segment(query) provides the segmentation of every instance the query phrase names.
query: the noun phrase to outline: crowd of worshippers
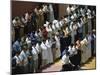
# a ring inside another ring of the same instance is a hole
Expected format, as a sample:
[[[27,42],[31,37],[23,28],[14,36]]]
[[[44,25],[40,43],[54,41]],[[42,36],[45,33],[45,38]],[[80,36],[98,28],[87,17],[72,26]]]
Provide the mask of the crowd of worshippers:
[[[13,24],[12,28],[14,28],[15,33],[15,37],[12,43],[12,65],[13,73],[35,73],[39,72],[40,68],[46,66],[46,65],[54,63],[57,58],[58,60],[61,56],[65,64],[62,68],[66,67],[66,63],[67,64],[67,68],[62,70],[67,70],[71,68],[72,65],[76,66],[74,68],[78,67],[80,66],[81,58],[81,43],[80,43],[84,38],[91,42],[89,43],[92,43],[91,46],[93,50],[91,54],[94,55],[94,40],[96,36],[95,34],[95,30],[94,30],[90,32],[85,36],[83,36],[83,26],[87,17],[87,19],[93,16],[95,16],[95,11],[90,10],[89,8],[85,8],[85,5],[84,7],[74,8],[75,6],[74,7],[73,5],[67,8],[67,11],[72,14],[66,16],[62,16],[60,20],[56,20],[50,17],[54,16],[53,15],[53,11],[51,14],[51,12],[48,8],[48,7],[52,8],[52,5],[45,5],[45,4],[41,6],[37,6],[32,13],[27,12],[24,16],[20,17],[15,17],[12,22],[13,22]],[[73,12],[76,8],[77,9],[76,12],[73,13]],[[73,7],[73,11],[69,8]],[[70,58],[70,63],[69,61]],[[70,9],[70,11],[68,10]]]

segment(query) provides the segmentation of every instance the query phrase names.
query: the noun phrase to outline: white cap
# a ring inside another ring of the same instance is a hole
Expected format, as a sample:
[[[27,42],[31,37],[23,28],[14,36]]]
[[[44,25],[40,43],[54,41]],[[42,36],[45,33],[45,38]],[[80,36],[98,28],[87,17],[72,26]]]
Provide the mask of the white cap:
[[[53,24],[57,23],[58,21],[57,20],[53,20]]]
[[[49,26],[47,25],[49,24],[44,24],[45,27]]]
[[[47,26],[49,23],[47,20],[46,22]]]

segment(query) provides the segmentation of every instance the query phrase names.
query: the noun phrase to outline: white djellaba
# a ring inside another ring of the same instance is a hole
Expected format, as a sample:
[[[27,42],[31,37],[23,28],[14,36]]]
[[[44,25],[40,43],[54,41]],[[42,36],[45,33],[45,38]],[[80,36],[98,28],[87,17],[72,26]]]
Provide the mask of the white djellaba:
[[[70,14],[71,13],[71,9],[68,4],[68,7],[66,9],[67,14]]]
[[[90,50],[88,48],[88,39],[87,41],[86,37],[80,42],[81,44],[81,49],[82,53],[81,58],[81,63],[84,63],[89,59],[90,55],[90,51],[89,53]]]
[[[42,42],[40,46],[42,51],[42,66],[46,65],[48,62],[48,51],[46,46],[44,42]]]
[[[53,58],[52,49],[51,51],[52,44],[50,40],[48,39],[47,38],[45,45],[47,46],[48,56],[48,64],[51,63],[53,63]]]
[[[56,53],[56,58],[59,58],[61,56],[60,47],[60,40],[55,34],[56,46],[56,50],[57,48]]]

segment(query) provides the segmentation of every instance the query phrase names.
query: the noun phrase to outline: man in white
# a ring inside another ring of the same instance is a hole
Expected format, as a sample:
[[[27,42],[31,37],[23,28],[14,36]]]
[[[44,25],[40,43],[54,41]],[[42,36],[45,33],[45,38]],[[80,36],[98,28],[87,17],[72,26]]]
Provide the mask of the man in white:
[[[69,48],[68,51],[70,56],[72,56],[76,54],[77,54],[77,52],[75,48],[75,46],[72,46],[72,45],[67,48]]]
[[[69,56],[65,54],[62,56],[62,64],[69,64],[70,63]]]
[[[35,47],[36,45],[37,44],[33,43],[32,48],[32,53],[33,59],[34,65],[33,63],[34,72],[37,72],[38,70],[38,53]]]
[[[20,18],[19,17],[15,17],[12,22],[14,28],[15,34],[15,40],[16,40],[22,36],[22,33],[20,28],[23,26],[21,20],[20,22]]]
[[[83,38],[83,26],[81,22],[82,21],[78,22],[77,21],[78,29],[78,33],[80,34],[78,34],[80,39],[82,40]]]
[[[75,12],[73,16],[76,18],[77,18],[77,14]]]
[[[52,28],[55,34],[56,30],[55,24],[52,24]]]
[[[24,73],[27,73],[28,71],[28,59],[26,54],[27,48],[26,46],[23,46],[23,49],[20,54],[19,57],[21,60],[22,65],[21,63],[22,67],[23,65],[23,69]]]
[[[46,29],[48,33],[48,37],[50,37],[51,39],[52,35],[52,31],[51,24],[49,24],[46,28]]]
[[[47,48],[45,44],[45,40],[43,40],[40,46],[42,51],[42,66],[43,66],[47,65],[48,61],[48,52]]]
[[[80,7],[80,11],[83,17],[85,16],[85,9],[81,8]]]
[[[26,24],[28,22],[29,18],[29,13],[27,11],[25,14],[25,18]]]
[[[60,29],[60,26],[58,20],[53,20],[53,24],[55,25],[57,31],[58,30]]]
[[[91,54],[89,49],[88,48],[88,41],[86,37],[80,42],[81,44],[81,48],[82,52],[81,59],[82,57],[81,62],[81,63],[85,63],[87,61]]]
[[[62,58],[62,71],[72,71],[73,70],[73,66],[70,61],[69,56],[68,54],[64,54]]]
[[[62,16],[60,21],[59,22],[60,27],[62,27],[64,24],[65,18]]]
[[[71,20],[74,20],[75,19],[74,15],[71,15]]]
[[[11,59],[15,59],[16,61],[15,60],[16,64],[14,73],[18,74],[21,73],[22,73],[21,70],[21,61],[19,57],[20,52],[16,52],[16,55]],[[13,63],[13,62],[12,61],[12,63]],[[12,69],[13,69],[13,68],[12,67]]]
[[[26,42],[28,46],[28,49],[31,45],[31,39],[28,35],[26,38]]]
[[[60,42],[59,33],[56,33],[55,37],[56,43],[56,58],[59,58],[61,55],[60,46]]]
[[[92,54],[91,53],[91,43],[92,39],[91,34],[90,32],[87,37],[88,37],[88,54],[89,58],[90,58]]]
[[[16,65],[21,65],[21,62],[19,56],[20,52],[16,52],[16,55],[12,58],[15,59],[16,59]]]
[[[92,30],[92,18],[91,11],[92,10],[88,9],[86,15],[87,13],[88,21],[88,32],[91,32]]]
[[[48,15],[49,17],[48,12],[49,14],[48,6],[45,4],[41,5],[43,6],[43,9],[42,9],[44,13],[44,20],[47,21],[48,19]]]
[[[39,42],[35,45],[37,46],[35,47],[38,53],[38,62],[39,60],[38,64],[38,68],[39,70],[42,64],[42,54],[41,47],[40,46],[41,42]]]
[[[36,43],[36,46],[35,47],[38,53],[38,54],[42,52],[41,51],[40,43]]]
[[[71,13],[71,9],[69,5],[68,6],[66,9],[67,14],[69,15]]]
[[[73,44],[75,41],[75,36],[77,32],[76,33],[77,27],[77,25],[75,23],[74,25],[72,21],[70,27],[71,32],[72,42]]]
[[[75,10],[75,6],[73,4],[71,7],[71,11],[73,12]]]
[[[49,12],[47,5],[44,4],[43,7],[42,11],[43,9],[43,13],[44,11],[45,13]]]
[[[49,37],[46,41],[45,45],[47,46],[48,54],[48,64],[53,63],[53,56],[51,48],[52,47],[52,43]]]

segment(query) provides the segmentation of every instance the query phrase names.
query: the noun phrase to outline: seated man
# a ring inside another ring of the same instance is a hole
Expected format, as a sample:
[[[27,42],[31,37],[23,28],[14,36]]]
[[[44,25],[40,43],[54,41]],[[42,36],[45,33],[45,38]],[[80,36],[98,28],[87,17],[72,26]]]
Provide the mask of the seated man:
[[[73,70],[73,66],[70,62],[69,57],[69,53],[68,52],[62,56],[62,60],[63,66],[62,67],[62,71],[69,71]]]

